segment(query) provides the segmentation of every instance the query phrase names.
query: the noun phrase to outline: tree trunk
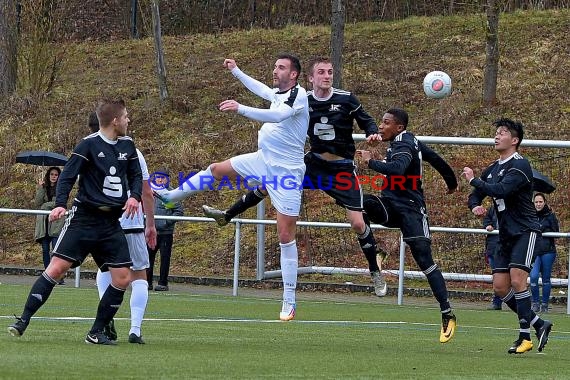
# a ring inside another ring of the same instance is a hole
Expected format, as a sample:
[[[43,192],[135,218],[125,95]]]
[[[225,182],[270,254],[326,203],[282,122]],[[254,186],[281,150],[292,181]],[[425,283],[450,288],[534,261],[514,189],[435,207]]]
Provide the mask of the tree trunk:
[[[17,22],[15,1],[11,0],[0,0],[0,99],[9,96],[16,90],[17,76]]]
[[[152,0],[152,14],[153,30],[157,63],[157,73],[159,89],[159,95],[161,102],[168,98],[166,71],[164,60],[164,54],[162,46],[161,33],[161,28],[159,6],[159,0]]]
[[[499,8],[496,0],[487,0],[487,5],[486,14],[487,18],[486,35],[486,57],[483,82],[483,104],[488,107],[494,105],[497,101],[496,95],[499,61],[500,54],[499,53],[498,31],[499,23]]]
[[[341,89],[343,80],[342,77],[342,57],[344,41],[345,8],[342,0],[332,0],[331,34],[331,61],[333,65],[333,86]]]

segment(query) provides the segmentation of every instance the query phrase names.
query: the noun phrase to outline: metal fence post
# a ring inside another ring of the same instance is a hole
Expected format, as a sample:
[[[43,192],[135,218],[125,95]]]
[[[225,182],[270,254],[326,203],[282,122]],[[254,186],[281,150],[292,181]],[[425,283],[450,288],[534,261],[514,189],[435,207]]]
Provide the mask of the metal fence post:
[[[567,239],[569,243],[568,252],[568,275],[567,294],[566,292],[567,298],[567,314],[570,314],[570,269],[570,235]]]
[[[237,221],[235,224],[235,235],[234,260],[233,283],[233,288],[232,295],[237,297],[238,293],[238,287],[239,271],[240,249],[241,226],[241,222]]]
[[[257,224],[256,228],[257,234],[257,252],[256,279],[259,281],[264,279],[265,267],[265,224]],[[261,220],[265,219],[265,198],[257,206],[257,219]]]
[[[400,255],[399,266],[398,279],[399,277],[398,284],[398,296],[397,305],[403,305],[404,280],[405,254],[406,249],[405,248],[405,243],[403,239],[403,234],[400,234],[400,247],[399,251]]]

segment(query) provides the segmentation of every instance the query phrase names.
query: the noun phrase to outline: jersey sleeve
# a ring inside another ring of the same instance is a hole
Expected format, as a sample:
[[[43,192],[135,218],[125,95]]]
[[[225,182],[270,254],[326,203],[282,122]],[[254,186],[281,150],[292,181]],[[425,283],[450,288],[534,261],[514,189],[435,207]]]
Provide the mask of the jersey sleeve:
[[[475,206],[480,206],[487,195],[479,188],[474,186],[468,198],[467,202],[469,210],[472,210]],[[487,176],[491,170],[492,166],[490,166],[482,172],[481,177],[476,180],[484,182],[483,178],[487,178]],[[476,179],[474,178],[471,182],[472,186]]]
[[[253,93],[262,98],[271,101],[275,93],[275,91],[266,85],[257,80],[252,78],[246,74],[237,67],[231,70],[231,72],[245,87]]]
[[[147,181],[150,177],[147,164],[145,159],[144,157],[138,148],[136,150],[139,161],[139,164],[141,169],[142,179],[143,181]]]
[[[404,175],[413,158],[413,147],[403,141],[396,141],[391,144],[392,154],[392,160],[388,162],[377,160],[370,160],[368,164],[369,168],[377,172],[388,175]]]
[[[290,90],[290,94],[287,100],[281,103],[275,108],[264,109],[245,106],[240,104],[238,108],[238,113],[241,115],[257,121],[277,123],[287,119],[303,111],[305,107],[304,104],[307,103],[302,101],[301,97],[306,96],[305,91],[299,91],[299,85]]]
[[[139,161],[139,155],[133,143],[133,154],[128,157],[127,177],[129,185],[130,196],[140,202],[142,198],[142,176],[141,167]]]
[[[488,183],[479,178],[474,178],[470,184],[486,195],[496,198],[506,198],[512,193],[516,191],[521,187],[532,182],[532,170],[527,160],[515,160],[512,167],[506,172],[501,182],[495,183]]]
[[[419,141],[420,151],[421,149],[423,160],[427,162],[441,175],[445,182],[447,186],[450,190],[458,188],[458,184],[456,176],[453,170],[445,160],[438,154],[428,146]]]
[[[367,137],[374,134],[378,133],[378,128],[376,122],[364,109],[362,105],[356,96],[351,93],[349,98],[349,102],[352,108],[349,114],[353,117],[360,129],[362,129]]]
[[[75,148],[63,169],[57,182],[55,207],[62,207],[67,208],[67,204],[69,197],[71,191],[83,166],[90,160],[89,148],[90,140],[82,140]]]

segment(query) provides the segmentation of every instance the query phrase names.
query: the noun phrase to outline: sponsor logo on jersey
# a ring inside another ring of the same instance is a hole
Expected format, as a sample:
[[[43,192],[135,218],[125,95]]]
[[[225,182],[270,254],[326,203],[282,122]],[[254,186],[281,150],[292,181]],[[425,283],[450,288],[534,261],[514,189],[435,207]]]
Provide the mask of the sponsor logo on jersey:
[[[102,152],[98,152],[100,153],[96,156],[98,157],[103,158],[105,157],[105,154]]]
[[[127,153],[120,153],[120,151],[117,159],[120,160],[127,160]]]

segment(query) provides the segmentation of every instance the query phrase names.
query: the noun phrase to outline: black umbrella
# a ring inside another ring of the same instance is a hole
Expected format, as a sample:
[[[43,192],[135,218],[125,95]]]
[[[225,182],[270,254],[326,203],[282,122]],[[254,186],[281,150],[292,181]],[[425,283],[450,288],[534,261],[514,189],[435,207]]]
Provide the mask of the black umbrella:
[[[46,151],[25,151],[17,154],[16,157],[16,163],[20,163],[33,165],[44,166],[64,166],[67,161],[67,157],[60,154]]]
[[[533,191],[538,192],[549,194],[553,192],[556,188],[555,186],[549,178],[541,173],[537,170],[533,168],[532,170],[533,174]]]

